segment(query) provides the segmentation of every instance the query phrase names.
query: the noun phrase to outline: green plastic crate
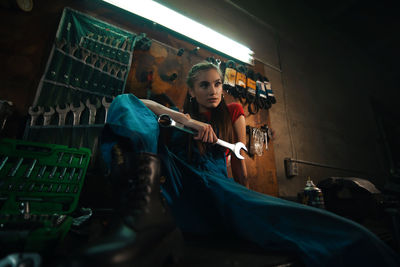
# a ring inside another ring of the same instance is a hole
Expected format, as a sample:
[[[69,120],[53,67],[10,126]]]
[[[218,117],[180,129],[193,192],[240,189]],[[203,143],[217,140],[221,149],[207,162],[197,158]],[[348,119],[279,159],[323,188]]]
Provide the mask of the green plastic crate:
[[[0,139],[0,249],[7,249],[17,247],[32,251],[40,251],[52,246],[66,235],[70,228],[72,221],[71,213],[76,209],[91,155],[90,149],[84,148],[71,148],[62,145],[38,143],[11,139]]]

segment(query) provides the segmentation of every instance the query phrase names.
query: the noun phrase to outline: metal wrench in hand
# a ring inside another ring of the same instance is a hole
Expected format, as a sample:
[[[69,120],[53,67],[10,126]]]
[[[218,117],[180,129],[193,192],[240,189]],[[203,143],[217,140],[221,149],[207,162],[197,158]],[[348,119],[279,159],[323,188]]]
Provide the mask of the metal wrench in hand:
[[[196,131],[188,128],[181,124],[175,121],[167,114],[160,114],[158,118],[158,122],[161,126],[166,127],[173,127],[186,132],[190,133],[194,135],[198,135]],[[217,144],[224,147],[229,149],[234,153],[237,158],[243,160],[244,158],[240,153],[241,149],[245,150],[247,153],[247,149],[246,147],[242,142],[238,142],[234,144],[225,141],[220,139],[218,139],[216,143]]]

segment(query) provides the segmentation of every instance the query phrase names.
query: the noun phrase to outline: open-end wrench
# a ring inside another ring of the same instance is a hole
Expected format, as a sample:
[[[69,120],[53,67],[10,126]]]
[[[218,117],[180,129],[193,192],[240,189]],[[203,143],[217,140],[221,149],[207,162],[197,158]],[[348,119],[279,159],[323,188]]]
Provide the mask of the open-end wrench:
[[[247,153],[247,149],[246,147],[242,142],[238,142],[234,144],[226,142],[226,141],[219,139],[218,139],[216,143],[217,144],[224,147],[230,149],[233,153],[234,151],[235,156],[239,159],[243,160],[244,158],[240,153],[241,149],[245,150]]]
[[[158,122],[161,126],[166,127],[173,127],[191,134],[196,135],[198,135],[196,131],[186,127],[182,124],[179,123],[175,121],[167,114],[160,114],[158,118]],[[239,142],[233,144],[220,139],[218,139],[216,143],[217,144],[224,147],[229,149],[234,153],[237,158],[243,160],[244,158],[240,153],[241,149],[245,150],[247,153],[247,149],[246,147],[243,143]]]
[[[101,105],[100,101],[97,97],[96,100],[96,104],[91,104],[89,97],[86,101],[86,106],[88,107],[89,111],[89,119],[88,124],[91,125],[95,123],[96,116],[97,110]]]
[[[55,112],[54,108],[50,106],[49,109],[50,109],[47,113],[46,110],[43,114],[44,119],[43,124],[43,126],[48,126],[50,123],[52,117]]]
[[[121,68],[121,67],[117,65],[113,65],[113,71],[114,71],[113,75],[117,78],[118,78],[118,74]]]
[[[107,120],[108,110],[111,104],[112,100],[109,102],[107,102],[107,100],[105,96],[102,99],[102,106],[103,104],[105,111],[105,115],[104,122],[105,124]]]
[[[44,111],[44,108],[39,106],[37,107],[37,111],[34,110],[34,107],[30,106],[32,107],[29,107],[29,109],[28,113],[29,113],[31,117],[30,126],[34,126],[35,125],[38,118]]]
[[[91,150],[92,152],[92,155],[96,155],[98,143],[98,139],[99,135],[97,129],[89,126],[93,125],[95,122],[97,110],[97,109],[101,107],[101,103],[99,99],[97,97],[96,99],[96,103],[94,104],[91,103],[89,97],[86,101],[86,106],[87,106],[89,110],[89,114],[88,127],[86,128],[86,132],[83,137],[87,139],[86,144]],[[83,146],[83,141],[82,139],[81,146],[82,148]],[[92,158],[94,159],[96,157],[95,156]],[[93,165],[94,161],[92,161]]]
[[[73,113],[73,126],[76,126],[80,124],[81,115],[85,108],[85,106],[80,100],[80,105],[77,107],[75,107],[73,103],[70,104],[70,108]],[[70,145],[71,147],[75,147],[78,145],[77,134],[78,129],[77,129],[73,127],[71,136]]]
[[[94,67],[96,63],[99,59],[99,56],[96,54],[92,53],[90,61],[90,64]]]
[[[62,38],[64,39],[59,40],[61,39],[56,39],[55,42],[56,47],[61,50],[63,50],[63,48],[67,43],[66,39]]]
[[[71,56],[74,56],[74,54],[79,47],[77,43],[73,45],[71,43],[69,46],[69,51],[68,51]]]
[[[71,109],[70,105],[65,105],[65,108],[62,109],[58,104],[56,107],[56,110],[58,114],[59,119],[58,122],[58,126],[62,126],[65,125],[65,122],[67,114]]]
[[[88,50],[84,49],[83,48],[81,52],[82,56],[82,61],[86,63],[88,57],[90,56],[91,52]]]
[[[70,105],[66,104],[65,103],[65,108],[61,108],[58,104],[56,107],[56,110],[58,114],[59,119],[58,122],[59,130],[58,128],[59,133],[58,142],[61,142],[63,145],[65,141],[68,145],[68,139],[66,142],[63,134],[63,126],[65,125],[66,117],[69,111],[71,110]]]
[[[78,107],[75,107],[73,103],[70,104],[70,109],[73,113],[73,124],[74,126],[79,125],[80,121],[80,118],[82,113],[85,108],[85,106],[81,101],[80,104]]]

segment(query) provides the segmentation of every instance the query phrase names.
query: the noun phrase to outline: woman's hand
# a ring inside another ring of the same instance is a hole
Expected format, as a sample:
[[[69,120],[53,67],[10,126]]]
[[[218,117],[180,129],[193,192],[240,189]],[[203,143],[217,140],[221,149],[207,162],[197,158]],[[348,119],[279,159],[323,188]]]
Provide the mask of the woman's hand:
[[[184,125],[197,131],[199,133],[193,138],[196,140],[200,140],[203,142],[216,143],[218,139],[210,124],[209,124],[192,119],[189,114],[185,114],[168,108],[158,103],[151,100],[145,99],[140,99],[149,109],[153,111],[156,115],[165,114],[169,115],[172,119]]]
[[[218,139],[218,138],[213,130],[212,126],[209,124],[195,120],[191,119],[189,119],[185,124],[185,126],[193,129],[197,131],[199,133],[193,138],[196,140],[200,140],[203,142],[212,143],[216,143]]]

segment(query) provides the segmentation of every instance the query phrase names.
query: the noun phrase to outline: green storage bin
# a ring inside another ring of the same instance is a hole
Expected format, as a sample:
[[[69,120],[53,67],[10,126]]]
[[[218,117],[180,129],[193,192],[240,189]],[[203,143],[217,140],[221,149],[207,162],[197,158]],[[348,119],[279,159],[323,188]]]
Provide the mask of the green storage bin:
[[[69,231],[72,221],[71,213],[76,209],[92,151],[86,148],[71,148],[61,145],[40,143],[9,139],[0,139],[0,249],[5,250],[42,251],[47,250],[62,240]]]

